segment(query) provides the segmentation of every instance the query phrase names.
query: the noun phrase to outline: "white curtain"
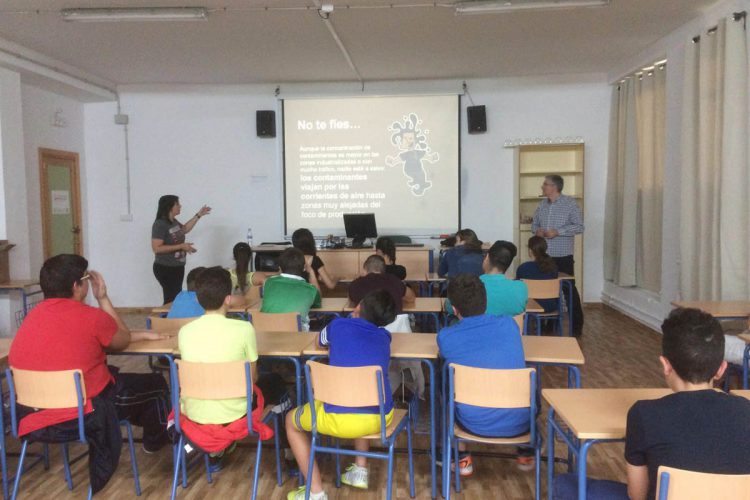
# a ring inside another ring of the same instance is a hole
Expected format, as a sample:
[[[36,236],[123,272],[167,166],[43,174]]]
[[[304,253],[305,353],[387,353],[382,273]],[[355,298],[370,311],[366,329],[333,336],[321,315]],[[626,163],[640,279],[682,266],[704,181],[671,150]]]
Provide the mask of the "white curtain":
[[[666,70],[664,65],[624,79],[613,91],[610,131],[610,147],[605,224],[605,278],[621,286],[635,286],[656,292],[660,292],[661,270],[661,233],[666,94]]]
[[[750,219],[748,199],[750,195],[750,176],[748,160],[748,42],[743,20],[724,19],[712,32],[687,45],[683,95],[680,248],[681,295],[684,300],[750,300],[748,283],[750,264]]]

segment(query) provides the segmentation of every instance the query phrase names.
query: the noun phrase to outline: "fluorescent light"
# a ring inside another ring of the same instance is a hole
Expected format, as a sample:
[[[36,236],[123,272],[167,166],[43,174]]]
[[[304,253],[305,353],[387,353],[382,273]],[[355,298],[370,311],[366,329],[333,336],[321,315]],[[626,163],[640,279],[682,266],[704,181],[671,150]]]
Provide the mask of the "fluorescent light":
[[[135,22],[150,21],[178,21],[207,20],[208,10],[204,7],[145,7],[143,8],[72,8],[60,10],[64,21],[83,22],[116,22],[131,21]]]
[[[609,4],[611,0],[490,0],[486,1],[480,0],[459,2],[455,4],[455,10],[456,14],[472,14],[501,13],[526,10],[547,10],[577,8],[582,7],[605,6]]]

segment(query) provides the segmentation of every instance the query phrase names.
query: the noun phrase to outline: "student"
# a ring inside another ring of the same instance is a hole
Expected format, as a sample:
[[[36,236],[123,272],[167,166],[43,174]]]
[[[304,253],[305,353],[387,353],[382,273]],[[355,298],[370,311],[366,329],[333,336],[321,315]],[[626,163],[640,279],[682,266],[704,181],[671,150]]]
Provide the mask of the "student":
[[[352,281],[348,290],[348,295],[352,304],[357,304],[370,292],[381,289],[387,291],[393,299],[396,306],[397,315],[402,313],[403,303],[414,303],[415,297],[413,290],[392,274],[387,273],[385,261],[380,255],[371,255],[365,261],[363,265],[363,275]]]
[[[12,368],[40,371],[81,369],[86,392],[86,411],[84,430],[89,449],[89,475],[93,493],[100,491],[116,470],[121,453],[122,441],[119,421],[124,419],[143,427],[143,449],[148,453],[156,452],[169,442],[166,427],[159,417],[169,410],[168,386],[160,374],[139,374],[111,371],[107,365],[107,351],[116,352],[125,349],[131,341],[164,339],[156,332],[130,331],[117,313],[108,296],[107,286],[101,274],[88,269],[88,261],[79,255],[61,254],[46,260],[40,272],[40,284],[45,299],[32,310],[21,325],[11,346],[8,361]],[[37,410],[19,404],[19,434],[33,441],[54,442],[78,440],[77,413],[75,408]],[[90,287],[99,307],[92,307],[85,304]]]
[[[279,258],[280,274],[276,276],[272,276],[267,279],[264,286],[264,294],[261,311],[265,313],[275,313],[298,312],[302,322],[303,330],[309,331],[309,309],[321,306],[321,297],[318,283],[310,262],[301,251],[295,248],[288,248],[281,253]],[[309,275],[310,283],[306,282],[302,275],[307,271]]]
[[[189,272],[187,276],[187,291],[182,291],[176,296],[174,301],[167,314],[167,318],[174,319],[195,317],[202,316],[205,311],[198,301],[195,290],[195,282],[197,277],[206,267],[196,267]]]
[[[249,270],[252,259],[252,251],[250,246],[244,242],[239,242],[233,248],[233,255],[235,262],[235,267],[229,269],[232,287],[232,306],[241,306],[250,303],[251,298],[250,293],[253,286],[262,286],[266,279],[266,274],[262,272],[253,272]]]
[[[235,319],[227,319],[226,314],[231,302],[232,284],[228,270],[217,266],[206,269],[196,278],[196,292],[199,303],[206,309],[205,315],[182,327],[179,332],[178,341],[181,357],[184,361],[203,363],[215,363],[250,360],[253,381],[257,382],[257,374],[256,363],[258,358],[255,333],[251,323]],[[183,397],[180,402],[184,415],[194,422],[201,424],[226,424],[236,421],[247,414],[247,403],[245,398],[239,398],[220,400],[205,400]],[[214,456],[214,470],[220,468],[220,459],[223,455],[223,451]]]
[[[723,361],[724,338],[720,324],[710,315],[696,309],[674,309],[662,325],[662,354],[660,360],[665,380],[674,393],[656,400],[638,401],[628,411],[625,450],[627,466],[627,492],[624,484],[609,481],[603,482],[591,480],[589,492],[594,488],[603,492],[598,498],[628,498],[642,500],[655,498],[658,468],[662,465],[699,472],[725,474],[750,474],[750,400],[713,390],[713,383],[723,375],[727,363]],[[556,498],[577,498],[577,480],[565,475],[555,479]]]
[[[447,294],[460,321],[455,325],[443,328],[436,337],[441,357],[448,363],[454,363],[472,367],[492,369],[520,369],[526,366],[522,342],[518,327],[512,317],[486,314],[487,304],[487,295],[482,281],[474,275],[464,274],[449,280]],[[487,437],[510,437],[524,434],[529,431],[529,414],[526,408],[506,409],[488,409],[468,405],[456,404],[456,418],[459,425],[474,434]],[[459,443],[459,467],[461,476],[473,475],[473,459],[467,451],[465,443]],[[519,466],[526,470],[534,467],[533,456],[519,456]]]
[[[381,366],[384,379],[384,387],[388,387],[388,369],[390,358],[391,334],[383,327],[394,320],[396,307],[392,298],[385,290],[379,290],[368,294],[360,301],[350,318],[337,318],[320,332],[319,345],[329,347],[329,365],[334,366],[356,367],[365,366]],[[356,451],[369,451],[369,442],[358,437],[380,432],[380,417],[378,408],[349,408],[320,403],[315,401],[317,428],[322,434],[335,436],[346,439],[353,439]],[[307,474],[309,464],[310,442],[306,433],[311,431],[311,411],[308,403],[288,413],[286,421],[287,436],[301,473]],[[355,461],[340,478],[343,483],[361,489],[368,489],[368,473],[366,457],[356,456]],[[326,500],[327,496],[323,489],[318,465],[314,463],[312,477],[305,480],[310,481],[311,500]],[[389,391],[385,391],[384,409],[386,413],[386,425],[390,425],[393,415],[393,401]],[[288,493],[287,500],[302,500],[305,495],[305,487]]]
[[[407,275],[406,268],[403,266],[396,264],[396,246],[392,239],[385,237],[379,237],[376,242],[376,254],[384,258],[386,265],[385,273],[394,275],[400,280],[405,280]]]
[[[519,266],[516,272],[516,279],[543,280],[557,279],[558,275],[557,266],[554,260],[547,253],[547,243],[545,238],[538,236],[531,236],[528,241],[528,255],[532,260],[525,262]],[[558,305],[558,300],[554,299],[537,299],[537,301],[543,308],[545,312],[551,312],[556,310]]]
[[[483,260],[482,249],[482,243],[477,237],[475,232],[470,229],[462,229],[455,234],[455,246],[445,251],[441,257],[438,272],[439,276],[450,278],[459,274],[472,274],[479,276],[482,272],[482,264]]]
[[[292,244],[294,248],[301,250],[305,256],[305,260],[308,261],[317,282],[322,283],[329,289],[335,289],[337,281],[333,276],[328,273],[323,262],[317,254],[315,239],[309,229],[305,228],[301,228],[294,231],[292,235]],[[305,277],[308,281],[312,282],[306,275]]]

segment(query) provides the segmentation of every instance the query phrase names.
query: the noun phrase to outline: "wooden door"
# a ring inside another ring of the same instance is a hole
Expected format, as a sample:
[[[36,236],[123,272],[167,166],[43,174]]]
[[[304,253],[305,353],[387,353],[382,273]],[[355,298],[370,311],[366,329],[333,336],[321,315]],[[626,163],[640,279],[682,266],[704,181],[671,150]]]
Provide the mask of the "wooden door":
[[[40,179],[44,256],[45,260],[50,257],[62,253],[71,253],[80,255],[82,251],[82,239],[79,178],[79,158],[78,153],[39,148]]]

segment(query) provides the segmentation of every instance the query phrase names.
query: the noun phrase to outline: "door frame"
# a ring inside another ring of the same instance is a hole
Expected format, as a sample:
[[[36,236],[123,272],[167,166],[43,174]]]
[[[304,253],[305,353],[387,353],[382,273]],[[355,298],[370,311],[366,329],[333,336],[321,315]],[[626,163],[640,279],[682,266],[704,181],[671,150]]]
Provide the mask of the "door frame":
[[[58,161],[70,163],[71,167],[71,209],[73,213],[73,222],[79,229],[78,235],[74,240],[74,253],[82,256],[83,245],[81,223],[81,214],[79,168],[79,153],[45,148],[38,148],[39,160],[39,175],[42,228],[44,259],[51,258],[51,244],[49,233],[51,223],[49,219],[50,211],[50,200],[47,194],[49,189],[46,173],[48,164]]]

